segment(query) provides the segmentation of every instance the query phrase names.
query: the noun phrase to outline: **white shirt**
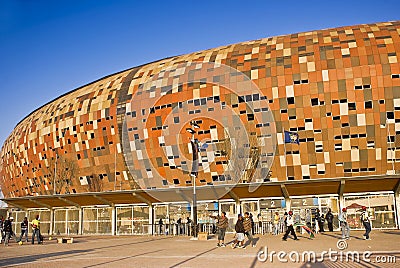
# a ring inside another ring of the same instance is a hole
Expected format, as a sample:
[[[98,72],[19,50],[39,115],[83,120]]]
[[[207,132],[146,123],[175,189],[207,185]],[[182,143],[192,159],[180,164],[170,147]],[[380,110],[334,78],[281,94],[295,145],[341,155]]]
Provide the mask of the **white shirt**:
[[[347,212],[342,212],[339,217],[339,220],[345,222],[347,222]]]
[[[367,211],[364,211],[362,214],[362,219],[364,222],[368,222],[369,220],[369,215]]]
[[[294,223],[294,219],[293,215],[288,215],[286,220],[287,224],[287,226],[293,225]]]

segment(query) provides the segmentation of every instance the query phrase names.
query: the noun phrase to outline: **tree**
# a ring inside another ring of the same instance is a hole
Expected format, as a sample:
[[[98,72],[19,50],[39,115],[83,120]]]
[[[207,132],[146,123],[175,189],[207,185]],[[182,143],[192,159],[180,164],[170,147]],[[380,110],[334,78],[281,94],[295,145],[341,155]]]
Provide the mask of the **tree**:
[[[93,174],[88,178],[88,181],[87,188],[89,192],[101,192],[103,189],[103,180],[101,179],[99,175]]]
[[[261,154],[261,148],[260,143],[255,133],[251,134],[247,132],[244,132],[242,129],[237,131],[234,139],[228,137],[230,136],[226,134],[226,138],[217,145],[217,149],[221,151],[223,156],[227,162],[228,166],[227,170],[225,170],[225,174],[229,174],[234,182],[240,183],[245,182],[252,182],[254,176],[258,167]]]
[[[48,166],[46,166],[42,169],[43,173],[48,175],[48,178],[52,179],[53,189],[53,194],[70,193],[70,186],[72,186],[78,175],[79,171],[78,164],[77,166],[76,160],[66,157],[68,156],[61,155],[51,158],[48,162]]]

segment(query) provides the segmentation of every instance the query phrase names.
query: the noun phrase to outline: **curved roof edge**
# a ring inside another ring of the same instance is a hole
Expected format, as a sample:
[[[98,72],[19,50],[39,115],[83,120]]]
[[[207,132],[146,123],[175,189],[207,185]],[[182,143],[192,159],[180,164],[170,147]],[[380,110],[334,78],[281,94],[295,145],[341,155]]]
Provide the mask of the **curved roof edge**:
[[[90,85],[107,78],[116,75],[127,71],[135,68],[139,68],[144,66],[158,62],[180,56],[181,55],[175,55],[177,56],[172,56],[166,57],[161,59],[146,63],[136,66],[125,69],[112,74],[110,74],[95,80],[79,87],[71,90],[47,102],[34,110],[27,115],[23,118],[16,124],[14,128],[18,126],[21,123],[27,118],[37,111],[49,104],[67,95],[80,89]]]
[[[47,102],[31,112],[23,118],[16,124],[14,128],[34,113],[50,103],[55,101],[75,91],[112,76],[122,73],[131,69],[138,68],[168,59],[181,56],[186,54],[181,54],[179,55],[171,56],[156,60],[136,66],[122,70],[117,72],[100,78],[96,80],[74,89],[67,92],[54,99]],[[400,23],[400,20],[392,20],[388,21],[379,22],[365,23],[361,23],[353,25],[345,25],[334,27],[330,27],[323,29],[303,31],[298,33],[303,33],[317,31],[324,31],[332,29],[347,27],[358,27],[364,25],[369,25],[385,23]],[[225,47],[241,43],[256,41],[264,38],[259,39],[251,40],[235,43],[219,46],[218,47],[205,49],[199,51],[205,51],[218,48]],[[291,34],[283,34],[281,35],[272,36],[274,37],[290,35]],[[272,38],[270,37],[264,37],[267,38]],[[197,52],[192,52],[193,54]],[[191,53],[187,53],[187,54],[191,54]]]

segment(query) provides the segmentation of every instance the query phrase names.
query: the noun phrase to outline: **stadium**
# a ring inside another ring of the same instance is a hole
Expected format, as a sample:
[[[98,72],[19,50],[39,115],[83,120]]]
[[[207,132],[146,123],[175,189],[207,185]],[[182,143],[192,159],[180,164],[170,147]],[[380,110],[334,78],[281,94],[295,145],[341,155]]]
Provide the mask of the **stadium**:
[[[293,210],[300,221],[318,208],[325,213],[330,208],[335,216],[343,206],[348,208],[351,228],[361,228],[359,207],[366,206],[373,216],[372,228],[398,229],[400,208],[400,138],[400,82],[400,21],[333,28],[260,39],[163,59],[115,73],[73,90],[40,107],[20,121],[5,142],[1,151],[0,184],[9,213],[19,222],[27,215],[31,219],[40,214],[43,233],[53,234],[148,234],[177,232],[173,226],[179,219],[196,218],[202,231],[210,231],[210,214],[227,211],[231,224],[238,214],[249,210],[254,216],[259,232],[269,231],[272,213]]]

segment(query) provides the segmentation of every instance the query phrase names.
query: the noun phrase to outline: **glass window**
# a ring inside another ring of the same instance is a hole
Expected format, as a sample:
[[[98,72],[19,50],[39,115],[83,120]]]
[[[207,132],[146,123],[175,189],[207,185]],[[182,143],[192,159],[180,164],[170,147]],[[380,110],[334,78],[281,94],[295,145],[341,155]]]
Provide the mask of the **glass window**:
[[[83,234],[111,234],[111,217],[112,211],[111,207],[103,207],[99,208],[83,208]]]
[[[116,207],[117,219],[117,234],[148,234],[149,216],[149,206],[130,206],[128,207]]]
[[[349,223],[351,228],[360,229],[364,228],[360,219],[361,211],[361,207],[363,206],[367,207],[367,209],[371,217],[371,222],[372,228],[397,228],[395,216],[394,195],[390,193],[380,194],[357,196],[345,196],[345,205],[348,209],[348,214],[350,219]]]
[[[236,223],[237,219],[236,203],[234,202],[227,202],[223,203],[220,203],[220,209],[221,213],[224,212],[225,212],[229,222],[229,225],[227,229],[227,232],[234,232],[234,227]]]
[[[35,220],[36,215],[39,215],[40,223],[40,229],[42,234],[49,234],[50,232],[50,210],[29,210],[28,213],[28,221],[31,222],[34,218]]]
[[[23,222],[24,217],[26,217],[28,216],[26,212],[24,211],[12,211],[10,215],[14,218],[13,225],[13,229],[17,236],[21,233],[21,225],[20,227],[22,220]]]

